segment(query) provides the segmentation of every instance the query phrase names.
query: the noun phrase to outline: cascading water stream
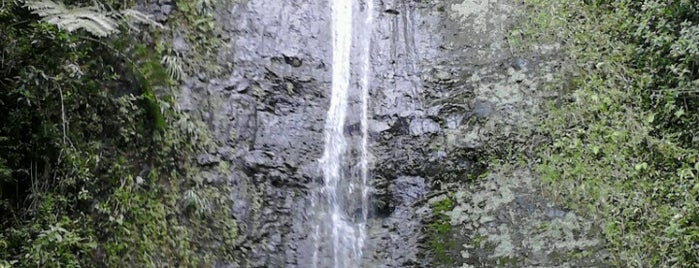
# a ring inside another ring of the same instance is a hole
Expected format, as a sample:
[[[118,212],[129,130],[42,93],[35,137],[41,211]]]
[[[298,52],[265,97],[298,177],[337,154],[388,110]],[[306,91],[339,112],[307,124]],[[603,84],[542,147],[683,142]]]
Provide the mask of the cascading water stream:
[[[373,12],[373,3],[369,0],[363,3],[363,12],[357,12],[366,15],[364,31],[360,37],[363,57],[359,85],[361,92],[361,138],[358,145],[359,153],[358,166],[360,170],[357,175],[347,175],[345,171],[352,165],[346,157],[348,142],[344,132],[348,108],[348,94],[351,89],[351,64],[353,17],[353,0],[332,0],[332,44],[333,48],[332,67],[332,93],[325,126],[325,147],[320,163],[324,178],[324,184],[320,194],[314,197],[313,204],[319,214],[318,223],[315,227],[313,235],[316,247],[312,261],[314,267],[360,267],[366,232],[366,227],[369,215],[370,182],[369,177],[368,110],[368,100],[371,68],[370,64],[371,28]]]
[[[373,0],[366,0],[365,5],[366,15],[363,40],[363,63],[361,83],[362,91],[361,96],[362,100],[361,126],[361,158],[360,163],[362,186],[362,200],[361,204],[362,208],[362,216],[360,228],[359,245],[360,255],[363,248],[363,244],[366,238],[366,224],[368,220],[370,190],[371,188],[369,180],[369,143],[368,139],[369,135],[368,130],[369,112],[368,108],[369,94],[371,67],[371,37],[374,13]]]

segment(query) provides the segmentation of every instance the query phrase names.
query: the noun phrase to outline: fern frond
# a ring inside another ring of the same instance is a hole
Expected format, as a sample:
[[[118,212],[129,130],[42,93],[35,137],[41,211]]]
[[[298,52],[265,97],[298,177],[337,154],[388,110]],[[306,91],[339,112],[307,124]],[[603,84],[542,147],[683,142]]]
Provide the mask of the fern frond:
[[[169,76],[174,80],[177,81],[181,79],[185,76],[185,72],[184,68],[183,61],[179,55],[166,55],[161,58],[161,63],[165,66]]]
[[[65,6],[61,3],[56,3],[52,1],[27,1],[26,0],[25,5],[30,11],[36,11],[38,15],[43,16],[45,16],[45,14],[49,14],[52,11],[60,11],[61,9],[65,9]]]
[[[193,209],[195,213],[200,215],[207,214],[211,213],[211,207],[210,202],[196,192],[195,190],[189,189],[184,193],[184,197],[186,206]]]
[[[138,23],[143,24],[162,29],[165,27],[153,19],[151,15],[146,14],[134,9],[125,9],[127,10],[120,11],[121,15],[127,23],[131,29],[137,29],[131,23]]]
[[[118,33],[118,24],[116,20],[97,8],[88,8],[84,7],[70,8],[66,7],[63,3],[57,3],[50,0],[40,0],[38,1],[26,1],[24,6],[34,13],[41,17],[47,23],[54,25],[63,30],[70,32],[80,29],[83,29],[98,37],[105,37],[111,34]]]

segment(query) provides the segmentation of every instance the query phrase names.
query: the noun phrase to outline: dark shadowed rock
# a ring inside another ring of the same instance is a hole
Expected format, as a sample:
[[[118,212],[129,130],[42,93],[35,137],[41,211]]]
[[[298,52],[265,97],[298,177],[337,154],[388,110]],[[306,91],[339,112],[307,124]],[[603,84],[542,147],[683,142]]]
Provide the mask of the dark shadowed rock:
[[[202,154],[198,156],[197,157],[197,161],[199,165],[206,166],[210,166],[218,164],[221,160],[219,156],[206,153],[208,154]]]
[[[423,197],[427,193],[427,189],[424,178],[420,177],[412,176],[404,176],[398,178],[394,180],[389,188],[392,196],[392,203],[396,206],[410,206],[419,199]]]

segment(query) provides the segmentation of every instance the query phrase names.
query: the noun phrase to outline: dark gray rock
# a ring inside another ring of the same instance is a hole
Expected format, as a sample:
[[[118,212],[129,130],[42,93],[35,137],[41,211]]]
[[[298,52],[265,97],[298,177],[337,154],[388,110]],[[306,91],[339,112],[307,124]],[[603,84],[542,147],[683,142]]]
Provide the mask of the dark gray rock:
[[[430,134],[437,133],[441,131],[441,126],[434,121],[430,119],[426,118],[419,118],[411,121],[409,126],[410,134],[414,136],[418,136],[426,134]]]
[[[392,183],[389,187],[392,197],[392,203],[396,206],[412,206],[412,204],[421,198],[427,193],[427,189],[424,178],[420,177],[412,176],[404,176],[396,179],[392,181]]]
[[[369,123],[369,132],[373,134],[379,133],[387,130],[390,129],[390,125],[384,121],[370,120]]]
[[[202,166],[212,166],[217,164],[221,162],[220,156],[207,153],[206,154],[202,154],[198,156],[197,157],[197,163]]]
[[[368,226],[368,240],[365,258],[366,267],[432,267],[430,249],[424,247],[424,220],[432,214],[424,198],[444,188],[467,185],[483,168],[479,163],[489,142],[511,134],[496,128],[516,124],[520,118],[497,121],[497,116],[518,110],[518,103],[526,100],[520,92],[531,89],[524,73],[509,74],[527,69],[527,60],[511,60],[505,40],[506,31],[512,21],[510,1],[489,1],[485,6],[462,0],[430,1],[376,0],[376,14],[372,31],[359,31],[371,37],[370,117],[371,157],[375,212]],[[223,161],[230,162],[230,174],[226,181],[231,185],[232,212],[239,225],[237,264],[228,264],[233,267],[310,267],[315,245],[311,237],[314,216],[310,196],[318,194],[324,179],[318,165],[324,146],[324,124],[330,99],[332,62],[331,11],[328,1],[292,0],[239,1],[214,12],[230,48],[221,53],[220,64],[234,66],[230,74],[210,80],[204,75],[185,82],[179,101],[181,108],[206,123],[219,147],[199,159],[201,165],[213,165]],[[351,90],[349,98],[349,108],[345,133],[352,140],[361,135],[359,90]],[[358,66],[362,57],[359,43],[352,50],[353,66]],[[351,144],[346,157],[355,161],[359,148]],[[188,49],[184,40],[175,39],[175,49]],[[513,220],[503,214],[491,222]],[[560,213],[553,210],[546,215],[559,217]],[[349,169],[346,176],[356,175],[356,170]],[[510,84],[520,85],[525,88],[512,88]],[[505,106],[496,100],[508,101]]]
[[[511,65],[514,69],[519,70],[524,69],[527,65],[527,60],[520,58],[516,58],[512,60],[512,64]]]
[[[307,267],[309,251],[313,246],[309,239],[309,215],[307,199],[310,190],[320,180],[316,165],[323,148],[323,129],[330,87],[329,75],[331,54],[329,8],[326,3],[302,0],[280,1],[263,0],[259,1],[241,1],[214,12],[224,32],[223,40],[231,40],[231,50],[221,53],[221,63],[235,66],[229,75],[208,80],[202,75],[203,82],[192,80],[186,82],[179,101],[182,108],[205,122],[213,134],[214,141],[221,146],[215,150],[219,159],[231,162],[229,180],[234,206],[231,210],[239,225],[237,267]],[[205,164],[214,164],[208,155],[200,160]],[[186,44],[178,45],[175,39],[176,47],[185,48]]]
[[[483,100],[479,100],[474,102],[473,107],[473,113],[476,117],[483,118],[490,116],[492,112],[493,113],[495,106],[492,102],[487,101]]]

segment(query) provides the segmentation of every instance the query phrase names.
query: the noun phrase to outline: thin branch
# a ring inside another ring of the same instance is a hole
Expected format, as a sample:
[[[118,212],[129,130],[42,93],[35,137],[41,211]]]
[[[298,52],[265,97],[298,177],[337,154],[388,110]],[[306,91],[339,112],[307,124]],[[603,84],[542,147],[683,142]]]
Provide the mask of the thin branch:
[[[66,124],[65,109],[64,102],[64,98],[61,86],[59,83],[58,87],[60,95],[61,105],[61,115],[62,121],[63,139],[63,143],[65,146],[67,138]]]

